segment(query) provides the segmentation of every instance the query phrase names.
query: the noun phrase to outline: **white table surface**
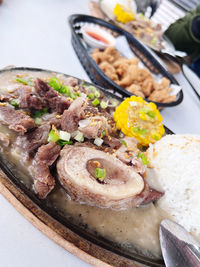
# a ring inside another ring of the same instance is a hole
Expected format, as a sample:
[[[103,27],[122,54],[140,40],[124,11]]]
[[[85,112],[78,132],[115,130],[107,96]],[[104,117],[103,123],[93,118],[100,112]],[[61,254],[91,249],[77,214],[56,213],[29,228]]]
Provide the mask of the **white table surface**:
[[[0,69],[8,65],[38,67],[59,71],[90,81],[89,80],[74,51],[71,44],[71,36],[69,27],[67,23],[67,18],[70,14],[77,13],[89,13],[88,8],[88,0],[28,0],[5,0],[0,7]],[[27,221],[0,195],[0,267],[43,267],[90,266],[69,253],[42,234]],[[200,126],[199,122],[200,114],[200,105],[199,101],[187,82],[181,74],[175,76],[182,86],[184,93],[184,100],[179,106],[162,110],[165,125],[176,133],[187,133],[200,134]]]

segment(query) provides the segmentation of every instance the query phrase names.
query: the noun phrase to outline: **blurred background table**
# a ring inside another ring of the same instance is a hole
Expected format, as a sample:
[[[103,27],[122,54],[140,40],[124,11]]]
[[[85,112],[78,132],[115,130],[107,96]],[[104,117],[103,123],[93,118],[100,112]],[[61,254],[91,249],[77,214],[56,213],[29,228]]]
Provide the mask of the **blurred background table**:
[[[88,77],[81,65],[71,45],[71,35],[67,20],[68,16],[74,13],[82,13],[89,14],[88,5],[88,0],[75,0],[71,1],[56,0],[28,1],[24,0],[5,0],[0,7],[0,69],[8,65],[34,67],[38,67],[63,72],[89,81]],[[77,266],[89,266],[54,243],[36,229],[27,221],[0,195],[0,257],[1,261],[0,266],[5,267],[41,267],[46,266],[50,267]],[[175,76],[183,88],[184,94],[184,100],[179,106],[171,108],[164,109],[162,113],[165,125],[176,133],[183,133],[200,134],[200,126],[199,122],[200,114],[200,104],[198,99],[190,86],[181,73]]]

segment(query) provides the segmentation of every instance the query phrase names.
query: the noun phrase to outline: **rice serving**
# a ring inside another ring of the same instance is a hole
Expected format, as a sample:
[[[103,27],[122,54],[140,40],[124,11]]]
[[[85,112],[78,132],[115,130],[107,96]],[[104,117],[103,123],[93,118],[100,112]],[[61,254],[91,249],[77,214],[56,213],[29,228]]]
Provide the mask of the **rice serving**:
[[[167,213],[171,219],[182,225],[186,229],[200,241],[200,163],[200,136],[194,135],[167,135],[153,145],[150,146],[147,152],[150,165],[154,168],[148,169],[147,176],[147,180],[154,188],[159,189],[165,192],[164,196],[156,204]]]

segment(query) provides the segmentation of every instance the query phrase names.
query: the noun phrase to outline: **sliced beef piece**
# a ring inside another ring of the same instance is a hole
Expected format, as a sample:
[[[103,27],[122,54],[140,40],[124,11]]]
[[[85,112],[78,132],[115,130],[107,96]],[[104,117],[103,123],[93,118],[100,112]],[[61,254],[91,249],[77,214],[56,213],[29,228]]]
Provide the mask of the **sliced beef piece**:
[[[17,91],[19,98],[19,108],[26,108],[38,110],[42,109],[44,105],[44,103],[42,99],[34,93],[33,92],[32,87],[27,87],[23,86],[25,87],[20,87]]]
[[[60,95],[45,82],[42,80],[38,78],[34,81],[35,87],[35,91],[43,98],[45,102],[45,106],[49,107],[52,109],[57,111],[57,112],[62,114],[70,105],[71,103],[72,102],[68,101],[66,97]]]
[[[160,199],[164,194],[164,192],[161,192],[156,190],[152,188],[151,189],[150,187],[149,192],[147,196],[143,201],[141,205],[145,205],[150,203],[153,202],[154,202]]]
[[[40,147],[34,159],[35,182],[34,183],[35,190],[39,197],[43,199],[51,192],[55,185],[55,181],[52,175],[51,175],[49,167],[53,164],[59,155],[60,153],[60,147],[55,143],[52,142],[47,144]]]
[[[7,136],[3,133],[0,132],[0,148],[1,146],[8,147],[10,143],[9,137],[8,139],[8,136]]]
[[[104,139],[104,143],[111,147],[112,148],[118,149],[122,144],[120,143],[122,142],[118,141],[120,140],[112,136],[105,136]]]
[[[60,151],[60,146],[53,142],[51,142],[47,144],[42,146],[39,148],[37,153],[35,157],[35,160],[40,163],[42,163],[48,166],[51,166],[55,161],[59,155]]]
[[[30,129],[32,129],[36,126],[34,120],[29,116],[19,111],[7,106],[0,106],[0,123],[1,123],[8,126],[9,128],[23,135]]]
[[[78,128],[78,123],[81,118],[84,114],[84,109],[85,109],[87,105],[87,101],[85,97],[78,97],[70,106],[68,110],[65,110],[62,116],[61,121],[61,129],[70,133],[71,133],[77,130]]]
[[[38,78],[34,81],[34,83],[35,91],[42,97],[44,97],[47,93],[47,92],[51,90],[50,86],[45,82],[42,80]]]
[[[103,131],[104,130],[108,132],[109,132],[110,128],[109,124],[108,123],[106,118],[102,116],[96,116],[83,120],[79,121],[79,131],[81,131],[86,138],[90,139],[94,139],[99,136],[100,136]]]
[[[45,114],[41,117],[43,121],[44,124],[54,125],[57,128],[61,127],[60,126],[61,116],[59,115],[55,112],[53,113],[50,114],[50,113]]]
[[[27,133],[23,136],[18,136],[16,141],[16,145],[20,147],[30,156],[34,156],[34,155],[39,147],[42,145],[47,143],[48,136],[51,126],[48,124],[44,124],[34,130],[34,131]]]

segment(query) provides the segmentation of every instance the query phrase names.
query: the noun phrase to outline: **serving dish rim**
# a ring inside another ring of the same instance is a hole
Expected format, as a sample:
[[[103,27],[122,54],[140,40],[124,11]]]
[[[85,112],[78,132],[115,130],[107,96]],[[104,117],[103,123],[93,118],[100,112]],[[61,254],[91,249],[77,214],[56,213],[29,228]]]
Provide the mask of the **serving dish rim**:
[[[71,231],[75,234],[86,240],[94,245],[99,247],[104,250],[106,250],[112,253],[116,254],[116,256],[123,257],[131,261],[135,262],[135,261],[141,264],[147,264],[148,266],[159,267],[164,266],[163,260],[155,260],[141,255],[136,253],[130,253],[125,251],[118,247],[114,247],[112,242],[102,237],[85,231],[75,224],[71,223],[69,219],[65,218],[55,210],[48,207],[45,201],[41,200],[29,189],[25,186],[13,172],[3,161],[0,152],[0,170],[2,170],[9,182],[22,194],[35,205],[43,212],[65,227]],[[103,88],[86,81],[70,75],[61,72],[39,68],[23,67],[13,67],[15,68],[4,69],[0,70],[0,75],[3,73],[15,71],[26,71],[54,73],[63,75],[66,77],[72,77],[78,80],[79,83],[83,81],[87,83],[87,85],[93,85],[97,87],[97,89],[102,90],[105,94],[117,99],[122,101],[123,99],[107,91]],[[167,134],[173,134],[173,132],[166,127],[165,127]],[[94,257],[96,255],[91,255]]]

